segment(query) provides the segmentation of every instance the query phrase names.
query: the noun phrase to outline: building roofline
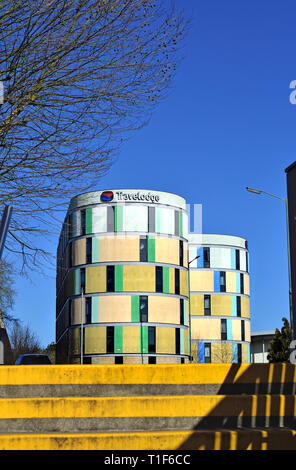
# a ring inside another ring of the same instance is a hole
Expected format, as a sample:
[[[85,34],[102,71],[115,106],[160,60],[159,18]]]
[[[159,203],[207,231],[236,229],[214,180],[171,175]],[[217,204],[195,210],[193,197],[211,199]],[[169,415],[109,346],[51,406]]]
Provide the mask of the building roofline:
[[[286,174],[287,173],[293,169],[296,165],[296,161],[294,162],[285,169]]]

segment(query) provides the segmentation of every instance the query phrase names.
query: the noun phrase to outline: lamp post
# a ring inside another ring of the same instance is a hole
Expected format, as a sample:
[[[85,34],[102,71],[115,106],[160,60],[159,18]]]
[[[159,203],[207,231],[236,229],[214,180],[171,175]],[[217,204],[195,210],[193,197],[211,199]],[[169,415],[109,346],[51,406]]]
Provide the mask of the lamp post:
[[[191,305],[190,296],[190,264],[195,260],[201,256],[198,255],[190,261],[188,263],[188,300],[189,300],[188,304],[189,308],[188,310],[189,318],[189,333],[190,351],[190,363],[192,363],[192,350],[191,331],[191,315],[190,310],[191,312],[190,303]]]
[[[292,313],[292,293],[291,272],[290,247],[289,230],[288,206],[288,199],[282,198],[273,194],[269,193],[265,191],[252,188],[246,186],[246,190],[250,192],[258,195],[262,194],[262,193],[267,195],[278,199],[285,203],[286,217],[286,225],[287,239],[288,261],[289,286],[289,300],[290,322],[290,326],[293,333],[294,330],[293,320]]]

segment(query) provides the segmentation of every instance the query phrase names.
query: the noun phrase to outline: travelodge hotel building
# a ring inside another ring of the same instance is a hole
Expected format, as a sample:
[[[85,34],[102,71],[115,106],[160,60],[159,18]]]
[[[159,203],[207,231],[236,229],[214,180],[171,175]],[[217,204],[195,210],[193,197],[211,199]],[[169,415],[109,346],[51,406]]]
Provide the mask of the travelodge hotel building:
[[[248,269],[248,252],[246,240],[237,236],[196,234],[188,234],[188,215],[186,202],[183,197],[167,192],[138,189],[115,189],[106,191],[94,191],[76,196],[71,200],[61,233],[57,253],[57,292],[56,327],[57,363],[128,364],[175,364],[194,362],[249,362],[250,332],[249,278]]]

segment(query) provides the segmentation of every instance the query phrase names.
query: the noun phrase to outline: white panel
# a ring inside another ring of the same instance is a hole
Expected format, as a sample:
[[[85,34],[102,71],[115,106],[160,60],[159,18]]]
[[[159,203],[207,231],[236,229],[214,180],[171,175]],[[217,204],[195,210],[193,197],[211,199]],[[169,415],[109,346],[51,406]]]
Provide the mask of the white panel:
[[[99,206],[97,207],[93,207],[92,212],[92,229],[93,233],[102,232],[107,232],[107,207],[105,206]]]
[[[159,233],[174,234],[175,217],[175,213],[174,209],[164,208],[156,208],[156,232]]]
[[[210,267],[213,268],[226,269],[230,269],[231,267],[231,250],[228,248],[210,247]]]
[[[240,247],[245,248],[245,239],[240,237],[227,235],[213,234],[189,234],[188,239],[190,244],[200,244],[208,246],[211,245],[225,245],[235,247]]]
[[[246,271],[246,252],[242,250],[240,250],[240,270],[245,271]]]
[[[131,231],[144,232],[148,232],[148,208],[144,206],[138,206],[134,205],[127,205],[123,206],[123,231]]]
[[[195,247],[189,246],[188,253],[188,262],[189,262],[194,259],[197,255],[197,249],[195,245]],[[196,259],[190,263],[190,268],[197,268],[197,259]]]

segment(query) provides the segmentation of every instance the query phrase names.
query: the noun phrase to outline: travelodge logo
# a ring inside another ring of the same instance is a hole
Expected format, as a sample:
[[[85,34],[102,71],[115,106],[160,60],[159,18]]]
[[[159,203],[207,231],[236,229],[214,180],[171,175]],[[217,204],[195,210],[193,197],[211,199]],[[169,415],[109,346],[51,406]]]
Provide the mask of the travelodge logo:
[[[108,202],[112,201],[114,196],[113,192],[111,191],[106,191],[102,192],[102,193],[100,197],[101,201]]]

